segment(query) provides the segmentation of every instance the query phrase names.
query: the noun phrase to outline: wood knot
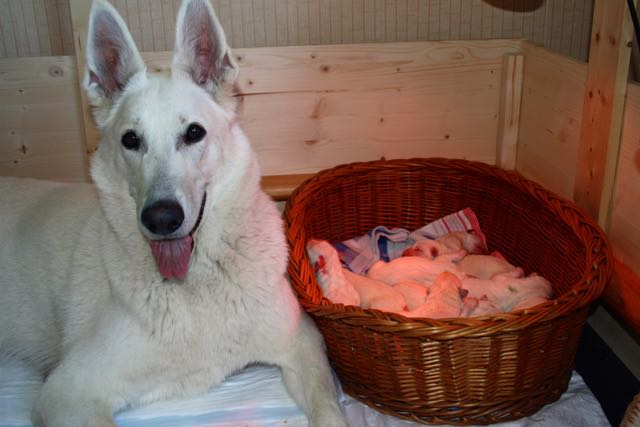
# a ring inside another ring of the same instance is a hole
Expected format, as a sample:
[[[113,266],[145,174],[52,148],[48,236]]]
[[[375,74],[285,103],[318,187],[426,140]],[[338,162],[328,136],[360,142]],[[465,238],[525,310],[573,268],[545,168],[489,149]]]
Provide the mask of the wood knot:
[[[600,41],[600,34],[598,33],[596,33],[594,39],[595,37],[595,41],[596,43]]]
[[[328,65],[322,65],[321,67],[321,71],[325,73],[328,73],[330,70],[330,66]]]
[[[48,71],[49,75],[53,77],[60,77],[64,75],[64,71],[63,70],[60,66],[54,65],[55,66],[51,66]]]

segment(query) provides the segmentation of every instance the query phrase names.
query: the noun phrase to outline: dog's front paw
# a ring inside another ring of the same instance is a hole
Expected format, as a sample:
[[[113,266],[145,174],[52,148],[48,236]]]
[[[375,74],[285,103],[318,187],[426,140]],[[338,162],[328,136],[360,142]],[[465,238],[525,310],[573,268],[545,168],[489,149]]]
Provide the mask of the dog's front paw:
[[[349,427],[344,416],[338,407],[333,407],[322,410],[315,411],[312,415],[309,420],[309,427]]]
[[[50,394],[45,391],[39,397],[34,406],[31,415],[32,424],[36,427],[117,427],[107,409],[105,408],[100,408],[90,402],[81,399],[73,400],[65,399],[64,396]]]
[[[31,420],[34,427],[117,427],[113,420],[109,417],[98,416],[80,417],[71,414],[69,417],[63,416],[46,417],[42,415],[38,409],[33,409],[31,416]]]

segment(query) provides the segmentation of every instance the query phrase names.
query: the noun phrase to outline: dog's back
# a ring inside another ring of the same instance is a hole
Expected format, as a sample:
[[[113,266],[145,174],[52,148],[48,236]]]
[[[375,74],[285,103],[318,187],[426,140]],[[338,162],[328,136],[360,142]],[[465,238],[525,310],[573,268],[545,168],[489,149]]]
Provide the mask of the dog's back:
[[[60,339],[56,325],[59,321],[54,313],[52,296],[60,291],[68,275],[66,260],[72,252],[72,247],[78,238],[79,226],[93,212],[97,202],[94,192],[89,185],[66,184],[30,179],[0,178],[0,249],[0,291],[2,295],[0,302],[0,355],[28,358],[41,370],[47,370],[57,359]]]

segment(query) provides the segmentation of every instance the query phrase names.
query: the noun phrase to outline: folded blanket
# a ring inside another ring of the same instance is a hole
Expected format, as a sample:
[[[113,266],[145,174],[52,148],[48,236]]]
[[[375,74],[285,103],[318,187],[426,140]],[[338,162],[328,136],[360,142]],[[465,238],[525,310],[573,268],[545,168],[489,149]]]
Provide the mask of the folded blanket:
[[[379,226],[362,235],[343,242],[332,242],[338,252],[343,265],[356,274],[365,274],[374,263],[379,260],[389,261],[401,256],[403,252],[417,241],[427,239],[434,240],[438,237],[453,231],[473,231],[482,241],[486,248],[486,239],[481,230],[477,217],[471,208],[466,208],[455,213],[448,215],[411,232],[402,228],[388,228],[384,226]]]
[[[118,427],[236,427],[240,426],[261,427],[303,427],[308,425],[306,418],[286,392],[279,369],[271,367],[253,366],[232,376],[219,386],[197,397],[157,402],[147,406],[122,412],[115,418]],[[608,422],[599,404],[580,376],[574,372],[567,390],[558,401],[543,408],[535,415],[498,425],[505,427],[584,426],[595,427],[609,427]],[[21,364],[0,361],[0,427],[31,427],[29,419],[30,408],[40,386],[37,376]],[[360,427],[418,427],[423,425],[381,413],[344,394],[339,389],[340,403],[350,425]]]

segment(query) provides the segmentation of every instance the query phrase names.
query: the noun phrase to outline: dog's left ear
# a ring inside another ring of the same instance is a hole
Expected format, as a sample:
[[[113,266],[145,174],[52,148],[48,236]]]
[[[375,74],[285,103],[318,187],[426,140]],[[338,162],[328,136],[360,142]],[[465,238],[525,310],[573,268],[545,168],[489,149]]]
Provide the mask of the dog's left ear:
[[[227,44],[224,32],[208,0],[183,0],[177,17],[176,36],[176,43],[173,61],[173,68],[189,73],[194,81],[211,93],[215,94],[221,86],[233,83],[237,77],[238,69]]]

